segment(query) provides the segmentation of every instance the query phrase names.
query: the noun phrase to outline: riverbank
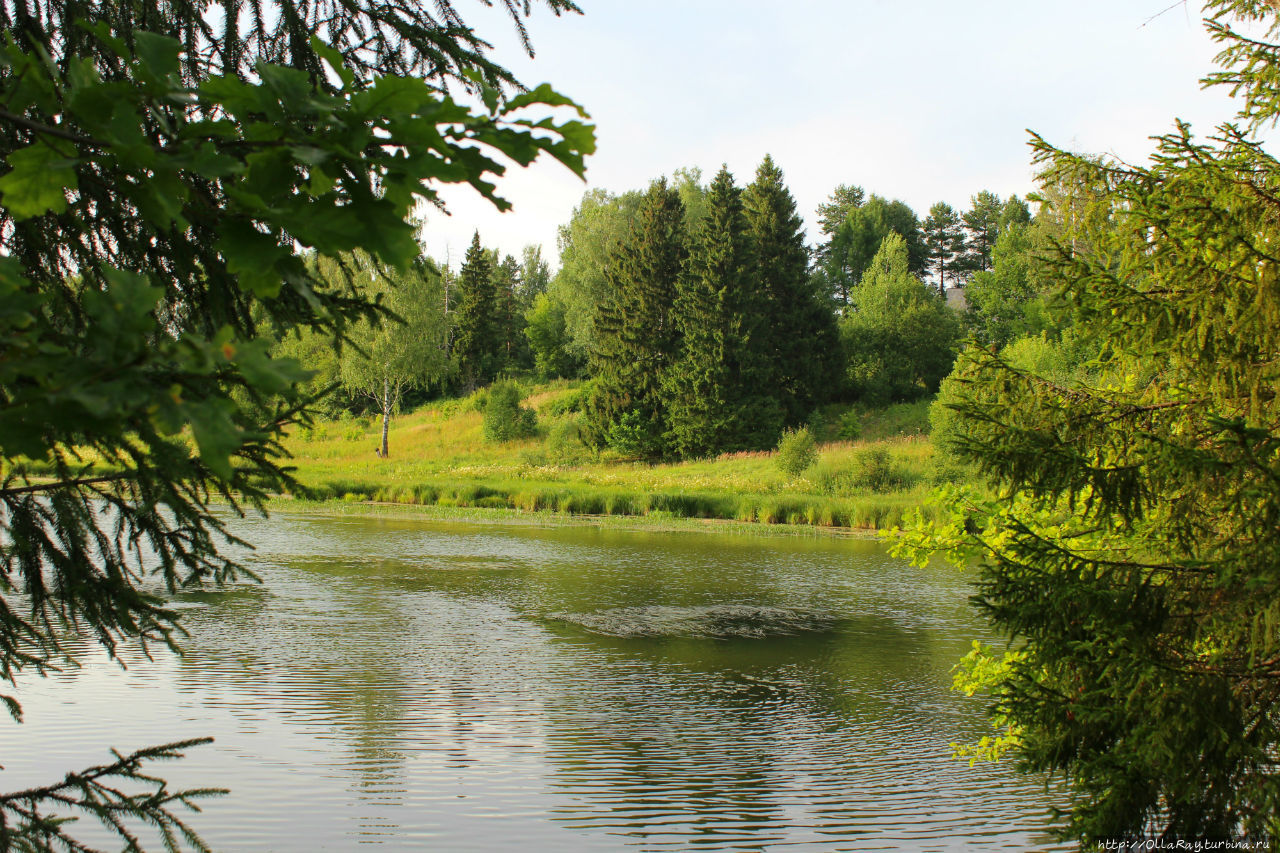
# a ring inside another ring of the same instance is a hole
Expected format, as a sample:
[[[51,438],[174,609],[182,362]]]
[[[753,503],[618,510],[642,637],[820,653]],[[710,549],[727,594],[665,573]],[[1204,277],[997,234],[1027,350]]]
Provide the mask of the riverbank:
[[[442,517],[500,520],[499,511],[545,518],[651,519],[660,524],[683,519],[737,524],[868,531],[898,525],[918,509],[931,516],[928,495],[937,484],[957,478],[938,458],[928,438],[925,404],[894,407],[875,413],[832,412],[819,433],[817,462],[799,475],[787,475],[778,466],[773,452],[734,453],[694,462],[647,464],[596,453],[582,445],[573,426],[578,389],[566,383],[532,389],[525,403],[538,413],[538,430],[532,438],[491,444],[482,439],[483,392],[467,399],[439,401],[393,420],[386,459],[375,454],[381,424],[374,418],[351,418],[317,423],[290,436],[283,444],[293,456],[297,477],[304,489],[296,506],[412,506],[442,512]],[[853,432],[860,438],[839,440]]]
[[[815,526],[806,524],[765,524],[713,518],[682,518],[661,512],[633,516],[570,514],[546,510],[532,511],[504,508],[472,508],[449,506],[335,500],[315,501],[278,497],[267,502],[268,513],[316,517],[405,519],[520,527],[596,527],[609,529],[667,533],[702,532],[748,536],[845,538],[869,540],[878,538],[875,530],[864,528]]]

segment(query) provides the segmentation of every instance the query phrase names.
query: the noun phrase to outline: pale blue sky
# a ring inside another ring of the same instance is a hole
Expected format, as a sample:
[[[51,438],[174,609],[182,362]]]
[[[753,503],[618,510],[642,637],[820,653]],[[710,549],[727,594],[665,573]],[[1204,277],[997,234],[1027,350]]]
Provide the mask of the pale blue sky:
[[[509,23],[496,11],[460,0],[469,21],[495,44],[494,56],[528,84],[547,81],[584,105],[597,125],[599,151],[588,163],[588,185],[615,191],[645,187],[649,180],[683,166],[700,166],[708,177],[726,162],[741,184],[749,182],[761,157],[770,152],[783,170],[807,225],[810,243],[818,239],[814,210],[838,183],[857,183],[872,192],[909,202],[921,216],[939,199],[961,208],[980,190],[1024,194],[1033,188],[1025,130],[1030,127],[1062,147],[1142,161],[1153,146],[1147,137],[1169,130],[1176,115],[1204,134],[1234,113],[1225,89],[1199,89],[1216,49],[1204,32],[1198,5],[1169,7],[1169,0],[1077,0],[1068,4],[1004,0],[885,2],[878,0],[578,0],[586,15],[556,18],[540,7],[529,24],[538,57],[524,58]],[[546,159],[525,171],[512,170],[500,185],[516,210],[500,215],[464,191],[446,195],[453,217],[432,216],[424,236],[429,254],[458,263],[477,226],[484,244],[516,254],[524,243],[542,243],[554,256],[556,228],[567,220],[586,186],[560,166]]]

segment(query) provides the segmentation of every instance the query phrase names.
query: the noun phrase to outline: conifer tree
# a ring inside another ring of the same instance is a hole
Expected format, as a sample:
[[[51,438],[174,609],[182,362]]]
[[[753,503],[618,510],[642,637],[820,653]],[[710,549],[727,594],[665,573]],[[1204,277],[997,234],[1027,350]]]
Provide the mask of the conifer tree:
[[[641,200],[629,233],[623,238],[605,271],[610,289],[607,300],[599,308],[595,324],[595,347],[590,354],[590,367],[594,382],[585,407],[585,437],[598,447],[607,444],[624,427],[628,433],[627,451],[647,456],[662,456],[666,425],[661,380],[679,353],[679,333],[674,323],[673,308],[685,253],[684,209],[678,192],[662,180],[654,182]]]
[[[814,254],[814,264],[820,270],[825,272],[835,236],[850,214],[865,202],[865,192],[862,187],[855,185],[839,184],[832,192],[827,201],[820,204],[816,211],[818,217],[819,229],[824,239],[816,248]]]
[[[922,224],[922,236],[927,254],[927,270],[937,282],[939,293],[944,296],[949,281],[954,287],[957,283],[965,252],[964,230],[961,225],[961,218],[947,202],[938,202],[931,207],[929,215]]]
[[[1223,125],[1208,142],[1195,140],[1184,122],[1159,140],[1150,166],[1136,167],[1067,154],[1036,138],[1033,143],[1053,182],[1103,189],[1105,208],[1074,209],[1048,265],[1083,337],[1097,354],[1087,372],[1057,378],[979,346],[963,354],[951,379],[953,422],[947,444],[986,475],[997,495],[972,492],[949,496],[952,517],[931,527],[916,543],[978,570],[977,605],[1009,641],[1005,650],[976,647],[960,680],[966,690],[990,690],[999,736],[977,746],[978,755],[1012,754],[1026,770],[1059,775],[1072,795],[1062,831],[1090,846],[1103,842],[1190,839],[1243,839],[1274,844],[1280,837],[1280,402],[1280,282],[1273,247],[1280,244],[1280,164],[1247,130],[1280,118],[1280,21],[1273,3],[1215,0],[1206,5],[1224,70],[1208,78],[1243,96],[1241,126]],[[1233,19],[1245,22],[1247,37],[1228,28]]]
[[[963,214],[964,238],[964,251],[962,263],[963,270],[969,274],[990,270],[992,265],[992,252],[999,234],[1000,224],[1003,214],[1003,203],[999,196],[989,191],[984,190],[971,198],[971,208]]]
[[[497,325],[493,266],[491,254],[481,246],[477,230],[469,248],[457,280],[457,304],[453,315],[455,332],[453,349],[463,387],[470,391],[491,380],[495,374],[501,346]]]
[[[521,264],[512,255],[506,255],[500,262],[496,251],[492,254],[493,270],[494,314],[497,359],[494,368],[495,375],[505,370],[526,366],[528,361],[527,341],[524,334],[524,311],[521,304]]]
[[[772,446],[781,430],[781,410],[777,400],[767,392],[770,367],[764,346],[767,323],[764,301],[751,277],[755,270],[740,193],[726,167],[721,169],[710,186],[706,212],[694,236],[676,302],[676,322],[682,334],[682,355],[665,376],[664,391],[669,409],[668,446],[678,456],[689,458],[720,452]]]
[[[783,183],[783,174],[768,155],[759,166],[753,183],[746,188],[743,197],[756,285],[760,289],[762,313],[766,320],[762,345],[754,350],[770,363],[770,385],[780,402],[786,426],[803,422],[817,403],[823,401],[839,371],[839,342],[833,312],[812,288],[802,225],[793,197]]]

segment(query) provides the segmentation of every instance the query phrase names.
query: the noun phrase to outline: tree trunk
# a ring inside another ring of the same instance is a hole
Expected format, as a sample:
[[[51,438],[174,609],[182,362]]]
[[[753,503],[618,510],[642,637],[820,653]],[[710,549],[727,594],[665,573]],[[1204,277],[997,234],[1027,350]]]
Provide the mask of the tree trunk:
[[[381,446],[379,455],[384,459],[388,457],[388,440],[389,422],[391,411],[391,401],[389,385],[389,379],[384,376],[384,386],[382,402],[382,427]]]

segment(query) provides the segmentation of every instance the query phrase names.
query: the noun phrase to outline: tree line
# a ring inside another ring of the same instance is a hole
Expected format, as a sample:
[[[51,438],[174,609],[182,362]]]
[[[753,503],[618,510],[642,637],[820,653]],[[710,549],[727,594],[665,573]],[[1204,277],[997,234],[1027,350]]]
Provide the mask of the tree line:
[[[681,169],[644,189],[620,193],[590,190],[559,233],[560,268],[553,274],[538,247],[526,247],[518,259],[484,247],[478,232],[457,271],[423,256],[409,272],[385,276],[360,256],[324,269],[329,279],[379,298],[402,323],[362,322],[352,332],[352,345],[337,351],[323,339],[296,333],[278,345],[277,354],[297,356],[316,373],[313,388],[340,387],[334,407],[369,407],[383,416],[384,432],[394,410],[443,394],[467,393],[504,376],[588,379],[580,427],[588,443],[634,458],[684,458],[774,446],[783,429],[803,424],[823,405],[836,400],[876,406],[936,393],[964,335],[1014,335],[1013,303],[1029,298],[1015,271],[1027,261],[1032,218],[1025,200],[982,191],[963,215],[941,202],[922,223],[908,205],[841,184],[818,210],[824,240],[810,250],[792,196],[777,165],[767,156],[746,188],[724,168],[707,184],[698,169]],[[967,314],[946,307],[945,290],[962,282],[975,297]],[[937,222],[946,238],[946,253],[936,250]]]

